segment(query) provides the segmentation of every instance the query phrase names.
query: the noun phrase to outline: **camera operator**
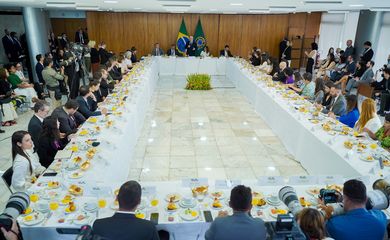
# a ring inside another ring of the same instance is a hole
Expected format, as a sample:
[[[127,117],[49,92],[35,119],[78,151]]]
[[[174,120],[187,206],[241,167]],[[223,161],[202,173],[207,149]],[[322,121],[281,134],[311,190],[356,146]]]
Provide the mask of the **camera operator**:
[[[19,229],[18,225],[15,220],[12,220],[12,225],[11,229],[7,231],[5,228],[1,227],[1,231],[3,235],[6,240],[18,240],[22,239],[20,235],[19,234]]]
[[[353,179],[344,183],[343,190],[343,203],[345,214],[334,216],[329,219],[326,224],[326,228],[330,236],[335,239],[352,240],[382,240],[385,233],[387,221],[385,214],[379,210],[367,210],[366,207],[367,198],[366,187],[362,181]]]
[[[378,115],[384,116],[384,112],[389,110],[390,94],[390,68],[385,68],[382,75],[383,77],[382,81],[378,82],[374,82],[371,86],[375,88],[373,89],[382,92],[380,93],[375,94],[376,98],[380,96],[380,110],[378,111]]]

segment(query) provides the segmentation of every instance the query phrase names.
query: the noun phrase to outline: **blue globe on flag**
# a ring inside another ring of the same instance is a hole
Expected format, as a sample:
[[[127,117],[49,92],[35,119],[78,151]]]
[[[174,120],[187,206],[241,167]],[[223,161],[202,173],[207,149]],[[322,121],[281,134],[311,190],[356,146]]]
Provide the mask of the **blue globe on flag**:
[[[184,53],[186,49],[186,45],[189,41],[189,38],[187,36],[183,36],[177,39],[177,43],[176,43],[178,51],[183,54]]]
[[[197,45],[198,49],[203,49],[205,45],[205,41],[204,37],[200,36],[196,38],[195,41]]]

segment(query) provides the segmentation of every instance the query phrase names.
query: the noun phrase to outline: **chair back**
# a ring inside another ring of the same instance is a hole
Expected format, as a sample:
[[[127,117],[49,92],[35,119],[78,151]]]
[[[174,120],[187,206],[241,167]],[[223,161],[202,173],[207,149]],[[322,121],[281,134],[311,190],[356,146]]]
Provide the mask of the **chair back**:
[[[12,194],[11,185],[13,173],[13,169],[12,166],[4,172],[2,176],[2,178],[6,185]]]
[[[373,87],[372,87],[368,84],[359,84],[357,88],[357,94],[360,95],[364,96],[368,98],[371,98],[373,93]]]

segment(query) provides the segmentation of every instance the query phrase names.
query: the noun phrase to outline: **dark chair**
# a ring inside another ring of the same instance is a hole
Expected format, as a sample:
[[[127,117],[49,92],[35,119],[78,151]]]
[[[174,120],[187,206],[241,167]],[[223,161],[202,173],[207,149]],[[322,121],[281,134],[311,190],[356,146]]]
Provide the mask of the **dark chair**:
[[[1,177],[11,193],[13,193],[13,191],[11,189],[11,184],[13,172],[13,168],[11,167],[5,171],[2,175]]]
[[[364,96],[368,98],[371,98],[373,93],[373,88],[368,84],[359,84],[357,88],[357,94],[360,95]]]

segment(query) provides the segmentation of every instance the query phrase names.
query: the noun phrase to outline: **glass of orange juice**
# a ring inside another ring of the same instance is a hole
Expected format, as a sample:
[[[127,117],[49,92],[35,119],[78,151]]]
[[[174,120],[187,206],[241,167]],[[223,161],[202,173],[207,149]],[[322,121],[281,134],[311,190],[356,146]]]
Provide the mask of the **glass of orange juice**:
[[[370,148],[374,150],[379,146],[375,143],[371,143],[373,144],[370,144]]]
[[[54,211],[58,209],[59,205],[59,203],[57,202],[50,202],[49,207],[50,210]]]
[[[106,199],[103,198],[99,198],[98,201],[98,207],[101,208],[105,208],[107,203]]]
[[[36,202],[39,200],[39,195],[36,193],[32,193],[30,196],[30,201],[35,203]]]

